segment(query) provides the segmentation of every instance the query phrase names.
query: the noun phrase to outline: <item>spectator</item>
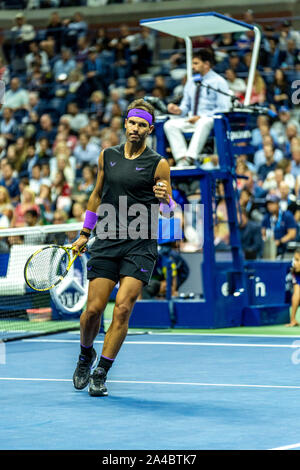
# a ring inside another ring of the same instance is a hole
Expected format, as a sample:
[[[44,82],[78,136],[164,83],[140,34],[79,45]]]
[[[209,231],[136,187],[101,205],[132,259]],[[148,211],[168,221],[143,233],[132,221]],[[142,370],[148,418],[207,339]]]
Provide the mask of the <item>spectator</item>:
[[[53,122],[51,116],[52,115],[45,113],[47,114],[43,114],[40,118],[40,128],[37,132],[36,139],[40,141],[42,138],[46,138],[49,142],[51,146],[53,145],[56,135],[56,130],[54,126],[53,127]]]
[[[284,157],[284,155],[281,149],[277,148],[274,147],[274,141],[271,135],[272,134],[265,134],[263,137],[262,141],[262,145],[260,149],[255,152],[254,155],[253,159],[255,171],[258,171],[259,167],[264,164],[266,163],[266,159],[264,147],[266,146],[270,146],[273,148],[274,154],[274,159],[278,164]]]
[[[130,34],[129,28],[126,24],[122,24],[120,28],[119,34],[117,38],[113,38],[109,43],[109,49],[113,52],[114,56],[113,71],[114,69],[114,79],[123,78],[128,78],[130,75],[132,70],[132,66],[130,46],[130,42],[134,36]]]
[[[58,12],[56,11],[52,13],[51,14],[50,19],[46,29],[45,37],[46,35],[45,41],[41,41],[45,44],[42,45],[45,47],[47,41],[54,42],[55,46],[55,51],[58,55],[59,54],[61,49],[63,32],[63,25],[60,17]]]
[[[291,111],[290,109],[284,106],[279,107],[278,116],[279,119],[274,122],[271,127],[271,131],[275,131],[274,132],[276,136],[276,142],[277,142],[279,146],[284,145],[284,144],[286,140],[286,129],[288,125],[292,123],[293,124],[297,127],[297,133],[299,133],[300,129],[299,122],[298,124],[297,120],[292,118]]]
[[[40,49],[37,41],[32,41],[29,45],[29,52],[25,57],[27,76],[31,76],[31,75],[33,71],[33,66],[36,61],[37,61],[37,57],[40,57],[40,65],[41,65],[40,69],[42,73],[47,73],[50,69],[49,65],[48,56],[46,52]]]
[[[5,42],[3,46],[3,50],[8,64],[14,56],[23,57],[28,51],[28,46],[31,41],[35,38],[35,34],[34,27],[26,22],[26,18],[22,12],[18,12],[15,17],[15,26],[11,27],[9,38]]]
[[[104,100],[104,94],[101,90],[97,90],[92,93],[90,99],[90,103],[88,111],[89,115],[95,117],[101,122],[103,117],[105,105]]]
[[[7,107],[6,106],[3,110],[2,114],[3,118],[1,121],[0,126],[0,132],[1,136],[5,138],[8,144],[14,142],[18,131],[18,128],[16,120],[14,118],[14,113],[12,109]]]
[[[286,129],[286,138],[284,143],[280,146],[286,158],[291,158],[291,150],[292,144],[298,136],[298,126],[292,122],[287,124]]]
[[[263,215],[261,211],[260,210],[260,206],[256,203],[252,193],[250,192],[248,188],[244,187],[240,192],[239,203],[242,211],[246,211],[247,214],[249,219],[255,222],[259,223],[263,220]]]
[[[104,124],[108,124],[114,115],[124,116],[123,115],[127,106],[127,102],[121,95],[120,91],[113,87],[110,91],[109,95],[109,99],[107,103],[106,104],[103,118],[103,122]]]
[[[262,254],[263,243],[262,238],[260,225],[252,220],[250,220],[247,211],[244,209],[242,209],[240,217],[239,230],[240,228],[241,243],[245,258],[246,259],[251,260],[261,258]]]
[[[252,130],[252,135],[251,144],[255,149],[256,150],[261,149],[263,146],[265,136],[271,136],[274,143],[278,143],[276,141],[276,135],[275,130],[271,129],[270,122],[268,116],[264,115],[259,115],[257,118],[257,127]]]
[[[297,232],[297,224],[294,218],[292,213],[288,211],[282,211],[279,206],[280,199],[274,195],[269,195],[266,199],[267,212],[262,222],[262,236],[263,240],[266,240],[267,230],[270,230],[273,234],[273,235],[277,249],[277,256],[283,256],[286,250],[287,244],[290,241],[295,240]]]
[[[80,130],[84,128],[88,125],[89,121],[88,117],[86,113],[80,112],[78,105],[76,102],[70,102],[67,106],[67,112],[65,116],[68,118],[70,126],[70,130],[77,134]]]
[[[270,86],[268,86],[267,96],[268,98],[268,102],[271,106],[273,104],[275,109],[278,110],[282,106],[288,106],[289,102],[289,85],[286,78],[285,74],[283,70],[279,68],[277,68],[274,73],[274,77],[273,81]]]
[[[300,59],[299,50],[297,49],[295,41],[292,39],[288,39],[286,45],[286,50],[280,52],[279,57],[279,59],[280,67],[285,70],[292,70],[300,63]]]
[[[39,212],[35,209],[28,209],[25,213],[24,218],[25,226],[32,227],[39,225]],[[30,233],[29,241],[32,243],[32,237]],[[45,236],[42,233],[43,237]]]
[[[297,48],[300,49],[300,35],[299,31],[294,30],[290,21],[288,20],[284,20],[281,26],[279,38],[280,50],[284,51],[287,50],[288,44],[287,45],[288,40],[293,39],[295,42]]]
[[[254,76],[253,86],[250,98],[250,104],[258,104],[263,105],[266,101],[266,97],[267,89],[266,84],[263,78],[259,72],[257,69]],[[248,78],[246,78],[246,83],[248,82]]]
[[[94,189],[95,183],[95,175],[93,169],[93,167],[89,165],[85,165],[82,169],[82,177],[80,181],[79,181],[72,194],[74,200],[80,202],[87,202],[89,198],[90,195]]]
[[[85,62],[87,60],[89,52],[89,42],[87,37],[85,36],[80,36],[77,41],[76,60],[76,62],[80,64]]]
[[[291,152],[292,158],[292,162],[291,173],[295,178],[297,181],[298,182],[299,181],[300,173],[300,147],[299,143],[295,143],[297,144],[292,145]],[[298,192],[297,194],[299,196],[300,196]]]
[[[296,213],[299,212],[300,208],[295,195],[291,192],[291,189],[288,184],[284,181],[282,181],[279,185],[280,197],[279,195],[280,199],[279,205],[281,210],[284,211],[288,210],[288,211],[292,213],[297,221],[299,220],[299,214],[298,214],[296,219]]]
[[[87,35],[88,29],[87,24],[81,12],[75,12],[72,19],[64,21],[67,27],[64,32],[64,43],[69,47],[73,48],[77,44],[78,38],[82,37]]]
[[[72,207],[71,213],[72,211],[72,217],[67,221],[70,223],[76,223],[76,222],[80,223],[84,222],[86,208],[85,205],[79,202],[75,202]]]
[[[5,97],[5,101],[4,108],[6,107],[10,108],[14,111],[23,110],[28,110],[29,96],[28,91],[22,88],[21,87],[20,81],[18,77],[13,77],[10,82],[10,89],[6,92]]]
[[[56,209],[62,209],[67,213],[70,211],[72,203],[71,194],[71,189],[67,181],[63,171],[58,170],[55,176],[52,187],[51,198],[54,204]]]
[[[108,50],[109,48],[109,44],[110,40],[107,34],[107,32],[105,28],[104,27],[100,27],[97,31],[96,36],[93,40],[92,45],[96,47],[97,47],[98,50]]]
[[[264,198],[266,194],[266,193],[263,189],[259,183],[258,185],[256,174],[250,171],[251,170],[246,170],[244,174],[247,178],[244,182],[244,183],[241,189],[246,188],[250,191],[254,198]]]
[[[228,84],[229,89],[233,92],[234,96],[236,96],[239,100],[243,100],[246,90],[246,84],[244,79],[240,78],[237,77],[236,72],[232,69],[228,68],[225,72],[225,76]]]
[[[42,183],[41,174],[41,165],[37,163],[33,165],[32,170],[29,186],[31,190],[35,193],[36,197],[38,195],[40,191],[40,187]]]
[[[277,163],[274,158],[274,147],[268,144],[265,144],[263,148],[266,161],[267,162],[259,166],[257,173],[258,177],[259,180],[264,181],[267,177],[268,173],[275,170]]]
[[[21,196],[21,200],[16,206],[14,212],[11,227],[20,227],[25,226],[25,213],[30,209],[34,209],[39,212],[39,208],[35,201],[35,193],[31,190],[29,186],[25,186],[22,191]]]
[[[0,228],[8,228],[10,225],[13,214],[13,209],[14,211],[13,205],[12,205],[9,193],[6,187],[2,186],[0,186]]]
[[[72,58],[72,54],[71,49],[62,46],[61,51],[60,59],[58,59],[55,63],[53,68],[53,72],[55,80],[58,80],[61,75],[65,75],[68,76],[70,72],[76,68],[76,61]]]
[[[18,187],[19,182],[18,179],[13,176],[14,172],[14,168],[13,168],[12,164],[7,161],[3,166],[2,169],[2,179],[0,179],[0,186],[4,186],[8,191],[12,203],[14,204],[18,203],[20,195],[19,186]]]
[[[86,163],[93,164],[97,165],[99,156],[100,150],[98,146],[94,144],[89,142],[89,138],[87,133],[81,132],[79,137],[79,141],[74,150],[74,155],[76,162],[77,168],[82,168],[83,164]]]
[[[36,198],[36,202],[38,205],[40,210],[41,218],[42,225],[47,224],[51,224],[53,221],[52,201],[51,198],[51,188],[49,185],[45,184],[41,184],[40,186],[40,190],[38,195]]]
[[[84,62],[83,69],[83,73],[85,76],[87,87],[88,87],[87,92],[89,97],[94,91],[99,90],[106,90],[105,67],[103,61],[97,51],[96,47],[90,47],[88,53],[88,59]]]

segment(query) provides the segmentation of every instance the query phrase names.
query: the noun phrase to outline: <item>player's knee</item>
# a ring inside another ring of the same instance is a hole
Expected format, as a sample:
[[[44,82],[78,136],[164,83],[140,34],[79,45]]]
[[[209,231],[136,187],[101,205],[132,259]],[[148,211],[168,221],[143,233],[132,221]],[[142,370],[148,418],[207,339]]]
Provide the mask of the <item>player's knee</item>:
[[[104,306],[97,304],[88,304],[85,312],[86,316],[90,318],[98,318],[102,313],[104,309]]]
[[[114,312],[114,321],[119,324],[122,325],[128,323],[131,311],[131,305],[127,302],[116,302]]]

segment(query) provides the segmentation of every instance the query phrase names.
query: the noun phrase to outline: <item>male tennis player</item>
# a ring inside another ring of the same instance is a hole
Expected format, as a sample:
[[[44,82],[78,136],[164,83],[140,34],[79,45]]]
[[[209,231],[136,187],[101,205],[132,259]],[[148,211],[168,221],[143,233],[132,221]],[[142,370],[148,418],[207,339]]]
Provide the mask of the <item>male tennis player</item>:
[[[75,389],[83,389],[89,384],[89,395],[94,396],[107,396],[106,378],[127,334],[130,315],[143,286],[149,283],[157,258],[157,227],[158,211],[164,214],[172,211],[175,206],[172,195],[169,163],[145,144],[147,139],[154,129],[154,108],[148,103],[141,99],[132,102],[128,107],[125,121],[126,143],[102,150],[99,159],[97,181],[94,189],[89,199],[83,229],[73,245],[75,251],[83,247],[87,242],[91,232],[96,227],[96,240],[90,251],[91,255],[87,265],[89,284],[87,306],[80,319],[80,333],[81,349],[77,366],[73,376],[73,381]],[[119,287],[115,302],[112,322],[105,336],[101,357],[97,367],[93,370],[97,362],[97,355],[93,347],[93,343],[99,331],[101,316],[108,302],[113,289],[119,281]],[[136,237],[135,225],[137,210],[144,214],[140,227],[143,234],[140,238]]]

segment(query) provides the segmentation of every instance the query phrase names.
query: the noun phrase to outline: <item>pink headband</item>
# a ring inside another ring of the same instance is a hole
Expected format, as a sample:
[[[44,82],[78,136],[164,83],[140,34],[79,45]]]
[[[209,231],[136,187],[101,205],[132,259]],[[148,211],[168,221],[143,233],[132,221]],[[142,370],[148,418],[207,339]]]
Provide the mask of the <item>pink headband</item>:
[[[128,113],[127,118],[132,117],[139,117],[144,119],[150,124],[148,125],[152,125],[152,121],[153,121],[152,115],[148,112],[144,110],[140,109],[131,109]]]

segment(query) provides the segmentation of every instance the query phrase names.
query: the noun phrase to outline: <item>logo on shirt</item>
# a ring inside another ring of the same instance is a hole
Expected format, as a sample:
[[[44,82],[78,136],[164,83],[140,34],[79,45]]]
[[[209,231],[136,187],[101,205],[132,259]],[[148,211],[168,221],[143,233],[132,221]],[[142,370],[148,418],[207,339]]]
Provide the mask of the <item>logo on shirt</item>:
[[[140,171],[145,169],[146,168],[136,167],[136,171]]]
[[[115,166],[116,162],[110,162],[110,166],[112,167]]]

